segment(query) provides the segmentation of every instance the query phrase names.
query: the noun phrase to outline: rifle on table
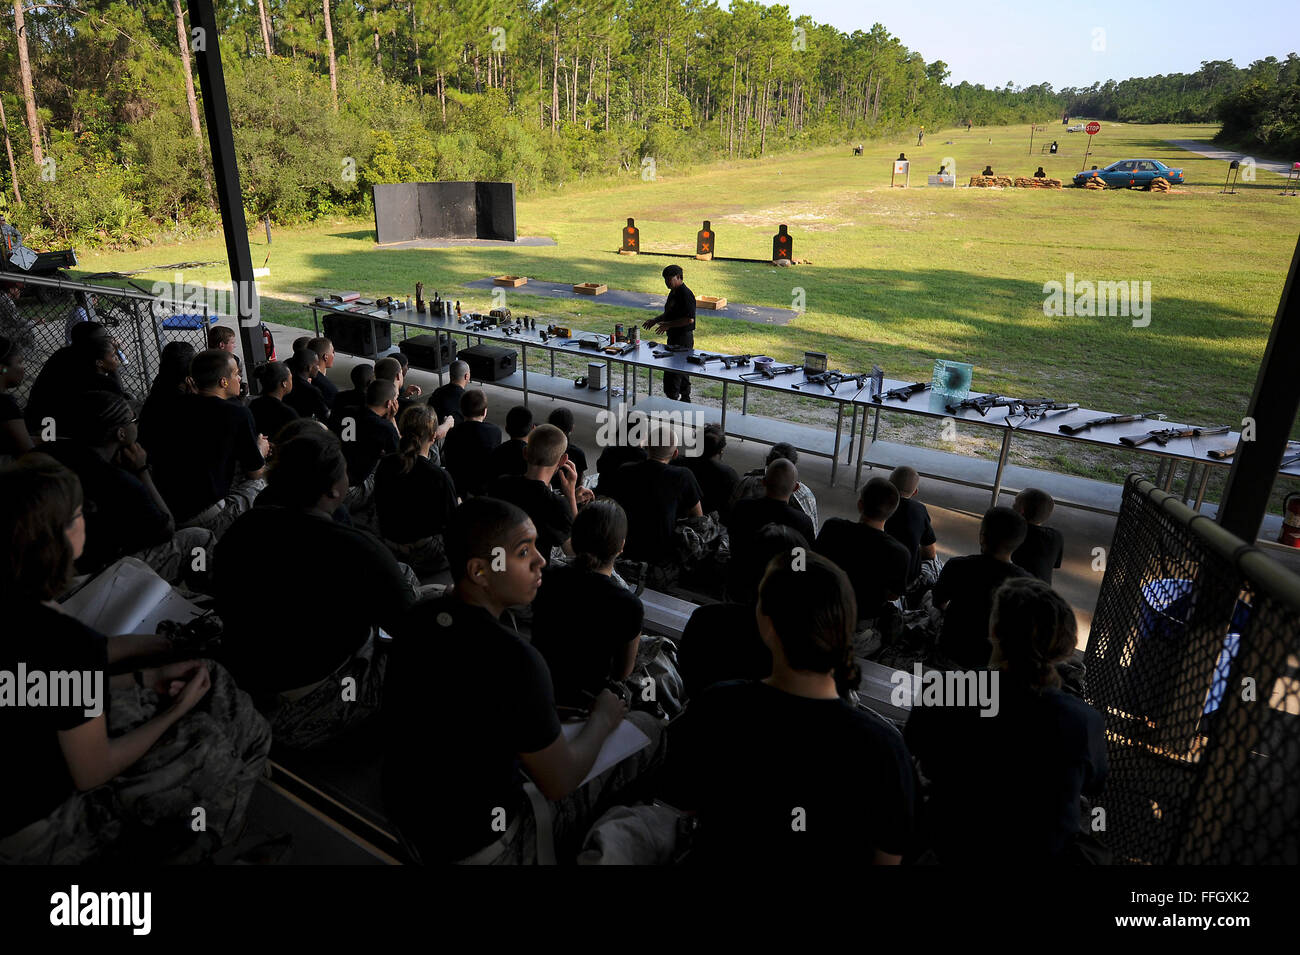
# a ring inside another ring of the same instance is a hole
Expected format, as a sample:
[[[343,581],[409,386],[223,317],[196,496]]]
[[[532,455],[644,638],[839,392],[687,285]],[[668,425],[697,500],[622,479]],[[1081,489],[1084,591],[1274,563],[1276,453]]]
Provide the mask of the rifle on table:
[[[728,355],[709,353],[695,353],[687,356],[687,361],[694,364],[705,365],[712,361],[722,361],[724,368],[730,368],[734,365],[748,365],[753,355]]]
[[[1030,399],[1019,401],[1015,407],[1007,413],[1021,415],[1027,419],[1037,419],[1054,412],[1079,410],[1079,403],[1070,403],[1055,401],[1048,399]]]
[[[931,388],[931,382],[918,382],[913,384],[895,388],[873,396],[872,400],[878,403],[888,400],[906,401],[915,394],[922,393]]]
[[[1231,429],[1227,426],[1208,428],[1202,427],[1170,428],[1150,431],[1143,435],[1133,435],[1119,438],[1120,443],[1126,446],[1137,448],[1154,441],[1162,447],[1166,446],[1172,439],[1187,437],[1198,437],[1229,433]]]
[[[739,375],[742,380],[772,379],[778,376],[788,374],[801,370],[801,366],[790,364],[782,364],[763,363],[755,365],[756,371]]]
[[[1145,414],[1111,415],[1089,420],[1076,425],[1060,425],[1058,430],[1064,434],[1073,435],[1097,427],[1113,424],[1119,424],[1145,420],[1166,420],[1165,414],[1151,413]]]
[[[964,409],[972,409],[977,411],[981,417],[986,417],[989,411],[995,407],[1014,408],[1020,404],[1020,400],[997,395],[986,395],[974,398],[968,398],[958,402],[947,404],[945,409],[952,414]]]
[[[849,381],[856,383],[860,391],[872,377],[872,373],[848,374],[837,371],[825,371],[811,376],[807,376],[803,382],[793,385],[793,389],[800,389],[805,385],[823,385],[834,396],[839,385]]]
[[[1230,448],[1214,449],[1207,452],[1208,457],[1218,460],[1232,459],[1240,448],[1240,442]],[[1300,462],[1300,454],[1295,454],[1290,457],[1283,459],[1279,465],[1279,470]],[[1295,450],[1300,447],[1300,442],[1288,440],[1286,447],[1289,450]]]

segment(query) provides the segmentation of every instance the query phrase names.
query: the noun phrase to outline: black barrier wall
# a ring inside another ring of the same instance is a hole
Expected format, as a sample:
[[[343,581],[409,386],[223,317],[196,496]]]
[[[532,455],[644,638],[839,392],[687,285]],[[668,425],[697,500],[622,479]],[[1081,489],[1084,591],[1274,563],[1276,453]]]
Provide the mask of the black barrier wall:
[[[436,182],[384,184],[373,185],[376,239],[379,244],[425,239],[485,239],[513,241],[517,238],[515,212],[515,185],[508,182]]]
[[[1105,717],[1110,768],[1106,786],[1084,822],[1115,854],[1117,862],[1147,864],[1300,864],[1300,580],[1275,561],[1135,475],[1128,480],[1091,629],[1086,657],[1086,699]]]

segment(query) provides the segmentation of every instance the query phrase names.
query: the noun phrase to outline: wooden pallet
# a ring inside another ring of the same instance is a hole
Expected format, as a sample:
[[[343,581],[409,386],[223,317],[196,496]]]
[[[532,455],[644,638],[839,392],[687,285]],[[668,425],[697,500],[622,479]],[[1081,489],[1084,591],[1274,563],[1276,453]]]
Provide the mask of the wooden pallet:
[[[497,286],[508,287],[518,287],[525,284],[529,281],[526,277],[509,275],[503,275],[493,277],[493,284]]]
[[[582,283],[573,285],[572,288],[574,293],[590,295],[598,295],[606,293],[608,289],[606,285],[597,283]]]
[[[706,296],[699,296],[697,299],[697,307],[703,309],[718,310],[726,307],[727,301],[724,297]]]

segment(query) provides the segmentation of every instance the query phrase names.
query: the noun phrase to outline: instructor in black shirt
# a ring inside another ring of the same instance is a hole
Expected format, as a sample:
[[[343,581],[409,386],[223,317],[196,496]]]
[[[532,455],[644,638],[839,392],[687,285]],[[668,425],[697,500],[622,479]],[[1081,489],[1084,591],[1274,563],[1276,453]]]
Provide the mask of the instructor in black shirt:
[[[673,347],[684,347],[689,350],[694,348],[693,334],[695,327],[696,301],[693,292],[684,284],[682,267],[671,264],[663,270],[663,276],[669,292],[663,313],[643,324],[643,328],[653,331],[658,334],[666,332],[668,346]],[[673,400],[690,401],[690,376],[665,371],[663,385],[666,396]]]

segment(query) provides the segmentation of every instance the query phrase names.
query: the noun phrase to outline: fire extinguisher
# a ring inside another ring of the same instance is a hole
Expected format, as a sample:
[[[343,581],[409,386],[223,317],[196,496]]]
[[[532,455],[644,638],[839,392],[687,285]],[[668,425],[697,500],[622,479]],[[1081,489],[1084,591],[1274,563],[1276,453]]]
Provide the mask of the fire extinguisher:
[[[1285,497],[1283,504],[1283,524],[1277,541],[1282,544],[1294,547],[1300,547],[1300,492],[1292,492]]]
[[[276,360],[274,340],[271,331],[265,323],[261,323],[261,329],[264,340],[264,349],[267,361],[272,362]]]

